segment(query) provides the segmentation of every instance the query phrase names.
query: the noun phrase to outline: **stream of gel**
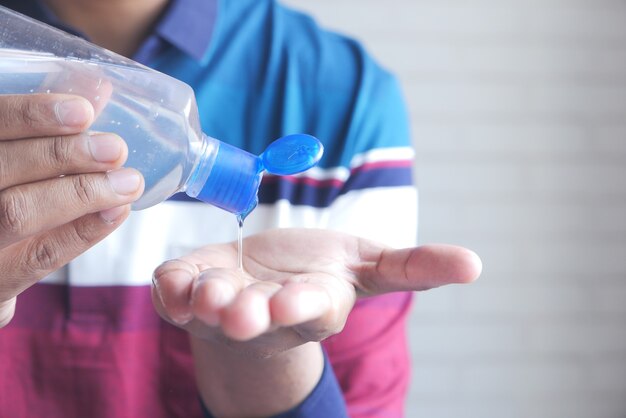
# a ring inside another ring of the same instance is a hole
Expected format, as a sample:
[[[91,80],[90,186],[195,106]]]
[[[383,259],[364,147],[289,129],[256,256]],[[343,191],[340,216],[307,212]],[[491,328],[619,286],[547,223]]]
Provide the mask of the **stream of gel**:
[[[272,174],[279,175],[293,175],[304,171],[316,165],[323,155],[323,146],[317,138],[306,134],[291,134],[278,139],[271,143],[260,156],[262,169]],[[243,228],[244,220],[255,207],[258,200],[247,212],[236,214],[236,218],[238,226],[238,268],[241,273],[244,273],[243,262]]]
[[[238,225],[238,268],[241,273],[244,273],[243,264],[243,229],[244,217],[239,213],[236,217]]]

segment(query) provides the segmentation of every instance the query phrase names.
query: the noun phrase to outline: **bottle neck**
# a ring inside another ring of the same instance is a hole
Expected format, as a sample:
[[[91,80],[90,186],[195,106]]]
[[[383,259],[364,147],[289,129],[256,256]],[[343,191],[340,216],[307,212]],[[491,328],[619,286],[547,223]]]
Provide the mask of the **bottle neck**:
[[[196,145],[192,147],[191,151],[194,161],[193,168],[182,190],[191,197],[195,197],[200,193],[206,182],[210,174],[217,155],[220,143],[217,139],[210,137],[203,133],[201,133],[200,141],[196,142]]]
[[[245,217],[256,205],[258,201],[257,196],[263,172],[263,168],[261,160],[258,156],[210,137],[203,135],[199,152],[200,156],[195,168],[186,184],[186,192],[189,196],[221,208],[232,213]]]

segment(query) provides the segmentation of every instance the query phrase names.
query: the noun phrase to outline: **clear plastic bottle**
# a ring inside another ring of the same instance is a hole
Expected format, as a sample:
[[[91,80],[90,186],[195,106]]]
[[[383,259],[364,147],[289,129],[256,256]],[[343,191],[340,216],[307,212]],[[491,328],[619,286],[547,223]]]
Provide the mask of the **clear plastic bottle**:
[[[60,93],[81,95],[91,102],[96,112],[96,119],[90,129],[94,131],[113,132],[121,136],[128,144],[129,154],[126,166],[135,168],[143,174],[145,181],[145,190],[141,198],[132,205],[137,210],[153,206],[179,191],[233,213],[245,216],[256,206],[258,188],[264,170],[278,174],[293,174],[309,168],[321,158],[322,146],[316,139],[307,135],[293,135],[275,141],[260,157],[204,135],[201,130],[196,102],[192,89],[185,83],[94,45],[86,41],[0,6],[0,94]]]

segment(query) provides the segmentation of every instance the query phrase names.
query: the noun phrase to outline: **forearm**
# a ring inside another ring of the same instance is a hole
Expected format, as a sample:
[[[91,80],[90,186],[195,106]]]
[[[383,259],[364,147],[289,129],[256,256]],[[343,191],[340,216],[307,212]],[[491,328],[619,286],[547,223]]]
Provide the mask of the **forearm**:
[[[320,343],[308,343],[268,358],[255,358],[236,351],[222,344],[208,342],[192,337],[191,340],[198,386],[202,400],[212,414],[218,417],[261,417],[274,415],[292,408],[302,402],[316,386],[323,371],[324,361]]]

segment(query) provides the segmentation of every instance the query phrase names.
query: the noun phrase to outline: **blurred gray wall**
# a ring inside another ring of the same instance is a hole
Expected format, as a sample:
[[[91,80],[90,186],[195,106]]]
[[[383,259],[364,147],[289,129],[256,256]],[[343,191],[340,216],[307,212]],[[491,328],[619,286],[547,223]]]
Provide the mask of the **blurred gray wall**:
[[[414,378],[408,405],[408,417],[449,418],[455,417],[626,418],[626,0],[285,0],[287,4],[310,12],[325,26],[361,39],[372,53],[402,79],[411,113],[417,156],[417,178],[420,191],[420,242],[452,242],[473,248],[483,257],[484,275],[475,285],[441,289],[419,295],[411,325]]]

